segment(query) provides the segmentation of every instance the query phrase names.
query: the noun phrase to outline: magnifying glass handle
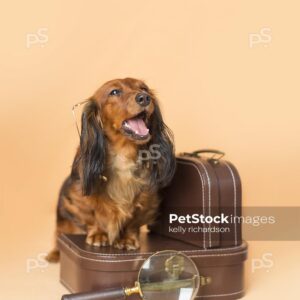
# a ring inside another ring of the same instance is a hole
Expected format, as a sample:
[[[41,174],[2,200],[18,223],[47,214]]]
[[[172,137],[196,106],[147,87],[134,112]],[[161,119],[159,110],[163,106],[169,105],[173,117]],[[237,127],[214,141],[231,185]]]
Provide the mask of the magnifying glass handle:
[[[121,300],[126,299],[126,296],[123,288],[115,288],[113,289],[109,289],[102,291],[89,292],[85,293],[80,293],[65,295],[62,296],[61,300]]]

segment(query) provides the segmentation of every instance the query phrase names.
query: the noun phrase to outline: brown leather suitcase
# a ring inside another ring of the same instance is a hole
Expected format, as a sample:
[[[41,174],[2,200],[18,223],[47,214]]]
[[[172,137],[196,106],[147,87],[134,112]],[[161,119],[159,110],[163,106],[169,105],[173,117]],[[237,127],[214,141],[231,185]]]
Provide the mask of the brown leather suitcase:
[[[247,256],[247,244],[243,243],[237,246],[203,250],[196,246],[162,236],[154,234],[141,233],[141,249],[134,252],[119,250],[109,247],[95,247],[85,244],[85,235],[62,235],[58,241],[61,254],[61,262],[60,279],[62,284],[72,292],[86,292],[112,288],[125,287],[131,287],[137,279],[139,270],[144,261],[155,252],[165,250],[174,250],[181,251],[193,260],[199,271],[202,284],[195,299],[228,300],[241,298],[244,294],[244,285],[243,280],[244,266],[244,262]],[[140,296],[130,296],[130,299],[140,299]]]
[[[241,181],[238,173],[235,167],[229,162],[222,159],[225,154],[219,150],[198,150],[192,153],[183,153],[177,157],[177,168],[172,183],[161,191],[161,195],[162,201],[160,211],[160,216],[155,225],[150,228],[154,232],[169,237],[181,240],[195,245],[204,249],[215,248],[219,248],[231,246],[239,246],[242,242],[242,235],[241,224],[239,218],[242,213]],[[196,225],[192,224],[175,222],[170,225],[170,216],[178,215],[183,216],[196,214],[206,216],[228,216],[227,220],[229,223],[222,224],[212,223],[203,223]],[[210,158],[206,155],[210,153]]]

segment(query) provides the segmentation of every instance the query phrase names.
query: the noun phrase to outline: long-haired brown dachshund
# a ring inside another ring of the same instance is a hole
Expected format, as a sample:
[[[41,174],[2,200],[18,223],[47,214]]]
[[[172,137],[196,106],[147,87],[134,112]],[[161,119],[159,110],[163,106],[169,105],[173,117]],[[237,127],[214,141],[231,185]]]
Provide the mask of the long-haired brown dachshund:
[[[159,204],[158,189],[166,185],[173,176],[175,168],[175,160],[172,134],[163,121],[157,99],[153,92],[143,81],[131,78],[111,80],[104,84],[88,101],[83,110],[82,117],[80,144],[74,159],[70,176],[66,179],[61,188],[57,209],[57,224],[56,235],[63,233],[87,233],[86,243],[96,246],[112,245],[117,248],[131,250],[139,248],[139,231],[141,226],[152,223],[155,219]],[[56,246],[48,255],[47,260],[52,261],[59,261],[59,252]],[[156,150],[155,156],[150,150]],[[146,156],[140,154],[151,153]]]

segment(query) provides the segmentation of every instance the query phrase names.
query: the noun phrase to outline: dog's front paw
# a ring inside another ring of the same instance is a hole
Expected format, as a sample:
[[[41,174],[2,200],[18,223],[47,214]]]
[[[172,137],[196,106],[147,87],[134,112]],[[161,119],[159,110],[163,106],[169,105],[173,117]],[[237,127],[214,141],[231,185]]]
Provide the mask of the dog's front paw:
[[[59,253],[58,249],[55,249],[53,250],[47,254],[48,255],[44,258],[50,263],[54,263],[58,262],[60,257],[60,253]]]
[[[86,239],[86,243],[90,245],[97,246],[108,246],[108,237],[106,233],[101,233],[98,232],[89,234],[88,235]]]
[[[136,250],[140,248],[140,246],[139,242],[138,237],[134,237],[132,236],[130,237],[126,237],[116,240],[113,244],[114,247],[118,249],[125,249],[130,251],[131,250]]]

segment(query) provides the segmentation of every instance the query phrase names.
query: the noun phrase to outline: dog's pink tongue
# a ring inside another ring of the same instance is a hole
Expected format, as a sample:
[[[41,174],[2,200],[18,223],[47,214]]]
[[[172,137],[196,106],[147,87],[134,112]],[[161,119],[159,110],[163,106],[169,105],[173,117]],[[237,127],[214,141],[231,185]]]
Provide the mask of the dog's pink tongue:
[[[137,118],[138,119],[129,119],[127,122],[130,127],[135,133],[139,135],[144,136],[148,134],[149,130],[146,126],[145,122],[141,119]]]

